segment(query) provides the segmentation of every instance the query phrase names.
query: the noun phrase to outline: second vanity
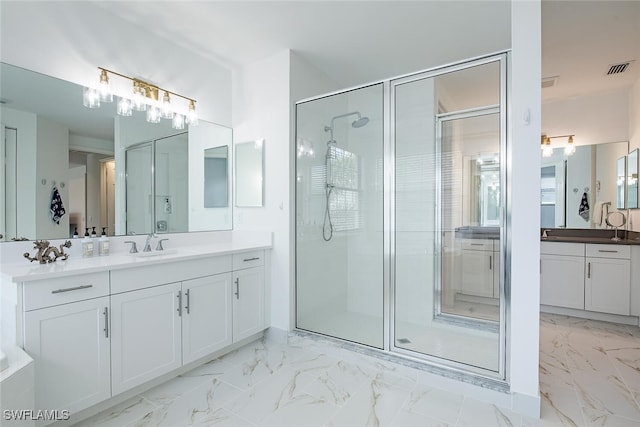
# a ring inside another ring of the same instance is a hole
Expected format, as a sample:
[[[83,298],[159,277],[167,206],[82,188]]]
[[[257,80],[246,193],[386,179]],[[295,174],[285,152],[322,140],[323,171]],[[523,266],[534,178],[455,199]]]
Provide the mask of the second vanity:
[[[3,287],[13,287],[16,304],[16,342],[35,360],[35,410],[66,411],[73,417],[80,411],[129,392],[153,385],[153,380],[181,373],[182,368],[196,366],[261,336],[269,324],[268,276],[270,244],[244,243],[220,246],[216,249],[193,247],[178,250],[170,254],[148,257],[120,254],[98,259],[71,259],[65,264],[24,267],[8,272],[3,268]]]
[[[577,236],[555,237],[550,230],[548,238],[542,238],[540,252],[541,291],[540,300],[542,311],[637,325],[640,314],[640,279],[638,269],[640,265],[640,243],[630,239],[614,242],[609,237],[595,236]]]

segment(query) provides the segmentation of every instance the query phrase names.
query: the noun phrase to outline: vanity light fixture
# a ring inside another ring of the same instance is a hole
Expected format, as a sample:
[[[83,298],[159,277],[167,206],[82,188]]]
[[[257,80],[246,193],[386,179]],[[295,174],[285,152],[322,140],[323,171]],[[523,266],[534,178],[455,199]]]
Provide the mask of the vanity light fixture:
[[[131,116],[133,111],[146,111],[147,122],[158,123],[163,119],[171,120],[173,129],[184,129],[186,116],[186,123],[192,126],[199,124],[195,106],[195,100],[157,86],[139,79],[130,77],[98,66],[100,74],[97,88],[85,87],[83,94],[83,105],[89,108],[100,108],[100,102],[113,102],[113,94],[109,74],[129,80],[133,83],[133,93],[128,96],[119,96],[117,107],[117,113],[122,116]],[[188,104],[186,109],[177,108],[171,101],[170,95],[187,100]],[[162,91],[162,101],[159,100],[159,95]]]
[[[574,154],[576,150],[574,143],[574,134],[568,135],[550,136],[543,134],[541,138],[541,143],[542,153],[543,157],[550,157],[553,153],[553,149],[551,146],[551,139],[560,138],[567,138],[567,144],[564,149],[564,154],[569,156]]]

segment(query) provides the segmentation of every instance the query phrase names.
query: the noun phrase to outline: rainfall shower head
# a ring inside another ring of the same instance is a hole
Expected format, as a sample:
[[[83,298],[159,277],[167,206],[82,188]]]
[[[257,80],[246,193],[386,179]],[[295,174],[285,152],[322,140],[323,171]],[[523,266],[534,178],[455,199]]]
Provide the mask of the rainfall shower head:
[[[334,122],[338,119],[354,115],[358,116],[356,120],[352,122],[352,127],[359,128],[365,126],[369,121],[369,117],[363,117],[360,112],[357,111],[335,116],[331,119],[331,126],[325,126],[324,129],[326,132],[333,131],[334,127]]]
[[[361,117],[352,122],[352,127],[357,128],[363,127],[364,126],[368,124],[369,120],[369,118],[367,117]]]

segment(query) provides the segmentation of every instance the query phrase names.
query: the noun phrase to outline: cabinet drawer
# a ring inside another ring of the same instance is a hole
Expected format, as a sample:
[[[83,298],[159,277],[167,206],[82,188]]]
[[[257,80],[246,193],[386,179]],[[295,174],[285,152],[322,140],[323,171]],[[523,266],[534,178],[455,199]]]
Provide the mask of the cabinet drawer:
[[[586,253],[587,257],[609,258],[624,259],[630,259],[630,246],[625,245],[607,244],[586,244]]]
[[[171,283],[213,275],[231,271],[232,261],[231,255],[220,256],[175,262],[163,264],[156,264],[127,269],[115,270],[111,272],[111,294],[115,294]]]
[[[555,242],[545,242],[541,242],[540,251],[541,254],[554,255],[577,256],[585,256],[585,244],[581,243]]]
[[[233,270],[237,270],[259,266],[264,265],[264,250],[254,251],[235,254],[233,256]]]
[[[47,279],[24,282],[23,286],[25,311],[35,310],[41,308],[109,295],[109,272],[96,273],[71,276],[61,278]]]
[[[476,250],[489,251],[493,251],[493,240],[477,239],[469,239],[467,240],[462,240],[461,243],[462,249],[467,250]]]

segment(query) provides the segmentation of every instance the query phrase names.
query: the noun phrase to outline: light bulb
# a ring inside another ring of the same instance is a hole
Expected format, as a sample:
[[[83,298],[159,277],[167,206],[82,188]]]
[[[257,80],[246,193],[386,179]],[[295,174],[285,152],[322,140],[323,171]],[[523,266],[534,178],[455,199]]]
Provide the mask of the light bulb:
[[[189,110],[186,119],[187,123],[191,126],[196,126],[198,123],[198,119],[197,114],[195,110],[195,101],[191,100],[190,101],[189,106]]]
[[[567,145],[564,150],[565,155],[572,155],[574,154],[576,150],[574,145],[572,143],[571,145]]]
[[[83,91],[83,106],[90,108],[100,108],[100,99],[98,91],[96,89],[92,88],[85,87]]]
[[[180,130],[184,129],[185,125],[185,119],[184,115],[177,113],[175,113],[172,120],[172,128],[179,130]]]
[[[161,117],[164,119],[173,119],[174,114],[173,113],[171,104],[169,94],[166,90],[164,93],[162,104],[161,113]]]
[[[542,151],[543,158],[544,157],[551,157],[553,154],[553,148],[549,145],[545,145]]]
[[[102,70],[99,81],[98,89],[100,101],[107,102],[113,102],[113,95],[110,84],[108,76],[106,70]]]
[[[134,82],[133,99],[133,109],[137,111],[147,111],[147,106],[143,90],[136,82]]]
[[[160,110],[158,107],[154,106],[148,106],[146,118],[147,122],[152,123],[159,123],[161,119],[161,115]]]
[[[132,116],[132,101],[127,98],[120,98],[117,107],[117,113],[122,116]]]

